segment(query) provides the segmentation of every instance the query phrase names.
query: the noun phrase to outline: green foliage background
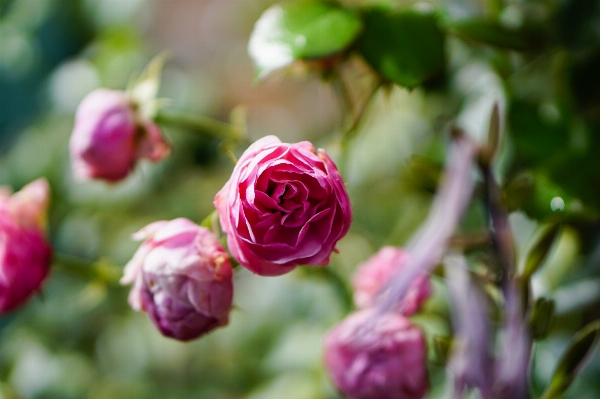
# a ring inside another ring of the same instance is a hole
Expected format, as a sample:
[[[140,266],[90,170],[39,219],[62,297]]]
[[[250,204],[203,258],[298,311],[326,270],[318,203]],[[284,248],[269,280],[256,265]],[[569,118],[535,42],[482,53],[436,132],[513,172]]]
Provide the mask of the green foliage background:
[[[151,221],[183,217],[199,222],[212,211],[212,200],[233,169],[219,139],[189,131],[165,129],[174,147],[174,156],[157,165],[141,163],[133,175],[119,185],[74,182],[70,172],[68,145],[75,108],[83,96],[98,86],[121,90],[158,51],[172,50],[159,96],[173,99],[167,110],[185,111],[226,120],[238,104],[247,112],[248,142],[272,133],[287,141],[311,140],[334,157],[347,182],[355,215],[351,233],[337,245],[340,253],[332,257],[332,267],[349,280],[355,267],[383,245],[403,245],[425,218],[444,162],[448,127],[452,121],[480,140],[485,137],[493,103],[498,103],[503,117],[501,149],[496,167],[521,257],[544,225],[559,220],[564,226],[546,262],[533,278],[534,293],[556,301],[556,315],[549,337],[535,344],[531,381],[534,398],[548,385],[552,370],[572,334],[600,314],[600,3],[594,0],[549,0],[341,1],[363,24],[355,42],[343,34],[344,46],[323,64],[322,54],[298,51],[292,64],[253,86],[254,70],[246,49],[252,27],[272,1],[0,0],[0,183],[17,189],[39,176],[48,177],[53,191],[48,233],[58,255],[42,294],[14,313],[0,318],[0,398],[191,398],[299,399],[337,398],[321,364],[321,336],[347,313],[342,302],[329,282],[300,268],[286,276],[264,279],[237,268],[235,306],[229,326],[186,345],[159,336],[145,315],[133,312],[126,303],[127,288],[117,283],[121,270],[138,246],[129,236]],[[425,311],[413,319],[425,329],[428,340],[451,334],[446,293],[441,278],[433,276],[436,292]],[[600,358],[596,355],[564,397],[582,399],[600,397]],[[431,398],[444,397],[446,385],[442,356],[430,349]],[[482,202],[476,197],[461,227],[461,233],[478,234],[486,223]],[[474,273],[485,261],[485,253],[474,252],[470,258]],[[384,85],[368,101],[376,83]],[[354,131],[346,132],[359,114]]]

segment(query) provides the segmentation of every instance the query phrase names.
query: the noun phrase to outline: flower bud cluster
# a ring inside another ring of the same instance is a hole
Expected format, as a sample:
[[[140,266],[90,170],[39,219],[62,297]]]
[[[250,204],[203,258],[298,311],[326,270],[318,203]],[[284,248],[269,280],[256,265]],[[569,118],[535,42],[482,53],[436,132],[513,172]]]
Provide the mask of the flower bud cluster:
[[[352,314],[330,330],[325,337],[325,363],[336,387],[351,399],[421,399],[425,394],[427,389],[426,344],[422,331],[407,318],[419,310],[422,304],[431,294],[431,285],[428,274],[419,275],[412,283],[408,292],[392,311],[382,312],[376,306],[381,297],[386,295],[389,283],[397,275],[402,272],[410,255],[402,249],[388,246],[383,248],[376,254],[358,267],[353,280],[355,305],[361,310]]]
[[[282,143],[277,137],[269,136],[257,141],[242,154],[229,180],[217,194],[214,202],[223,231],[227,236],[228,249],[239,264],[254,273],[265,276],[275,276],[289,272],[299,265],[326,266],[338,241],[348,232],[352,219],[351,204],[342,179],[332,159],[322,150],[316,150],[309,141],[292,144]],[[227,323],[233,295],[232,270],[228,255],[210,231],[185,219],[152,223],[134,236],[145,240],[126,267],[122,283],[133,283],[129,301],[134,309],[147,312],[156,327],[166,336],[182,340],[192,339]],[[70,143],[73,172],[78,179],[101,179],[114,183],[126,177],[139,159],[161,160],[169,153],[169,146],[160,133],[160,129],[142,110],[147,108],[135,91],[127,92],[99,89],[89,94],[78,107]]]
[[[217,194],[214,203],[232,256],[243,267],[258,275],[273,276],[289,272],[299,265],[326,266],[338,241],[348,232],[352,217],[350,202],[342,179],[333,162],[322,149],[317,151],[309,142],[287,144],[272,135],[257,141],[246,150],[237,163],[229,180]],[[198,226],[185,218],[151,223],[133,237],[145,240],[126,267],[122,283],[133,285],[128,300],[134,309],[147,312],[151,320],[163,335],[183,341],[196,338],[220,326],[227,324],[233,298],[232,269],[228,255],[217,239],[208,229]]]

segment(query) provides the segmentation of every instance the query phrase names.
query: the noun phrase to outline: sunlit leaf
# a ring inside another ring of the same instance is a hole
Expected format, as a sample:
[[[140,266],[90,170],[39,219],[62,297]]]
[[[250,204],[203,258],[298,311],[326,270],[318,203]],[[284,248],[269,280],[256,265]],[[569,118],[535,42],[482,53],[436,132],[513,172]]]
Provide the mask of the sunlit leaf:
[[[365,29],[359,41],[359,51],[370,65],[384,77],[404,87],[413,88],[438,75],[443,71],[445,65],[444,42],[444,33],[439,29],[436,15],[429,13],[421,13],[413,10],[391,11],[375,8],[365,12],[364,17]]]
[[[327,2],[311,0],[306,1],[274,5],[265,11],[256,23],[249,42],[248,50],[257,70],[257,78],[262,78],[275,70],[288,66],[297,60],[320,58],[341,52],[351,44],[360,32],[362,25],[359,17],[352,12]]]

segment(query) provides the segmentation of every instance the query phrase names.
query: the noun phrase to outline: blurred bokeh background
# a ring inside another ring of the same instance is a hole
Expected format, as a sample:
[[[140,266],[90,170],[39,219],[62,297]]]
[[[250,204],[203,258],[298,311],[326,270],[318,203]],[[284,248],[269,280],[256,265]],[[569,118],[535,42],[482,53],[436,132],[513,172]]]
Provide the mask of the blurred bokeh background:
[[[305,69],[277,73],[257,85],[246,45],[254,23],[272,0],[0,0],[0,183],[16,189],[42,175],[49,179],[53,191],[48,233],[57,254],[55,267],[41,294],[13,314],[0,317],[0,399],[107,398],[313,399],[337,397],[321,364],[321,339],[327,329],[347,314],[332,285],[299,269],[279,278],[260,278],[237,268],[235,302],[230,325],[192,343],[180,343],[161,337],[145,315],[131,311],[126,300],[128,288],[118,285],[119,272],[138,246],[129,236],[151,221],[184,217],[199,222],[212,211],[212,198],[228,178],[233,166],[216,138],[168,128],[164,131],[173,144],[173,156],[160,164],[141,163],[127,180],[116,185],[74,182],[70,170],[68,142],[78,101],[97,86],[121,90],[159,51],[170,50],[159,96],[172,99],[166,110],[183,111],[226,120],[235,107],[246,112],[249,142],[271,133],[288,142],[310,140],[336,158],[348,185],[355,215],[352,230],[339,244],[331,266],[349,280],[355,267],[384,244],[404,245],[426,216],[445,157],[448,125],[452,120],[476,137],[485,136],[493,103],[499,103],[505,132],[497,172],[507,194],[513,231],[522,255],[543,224],[559,219],[566,224],[543,269],[534,278],[534,293],[555,299],[557,316],[551,336],[535,345],[531,390],[539,393],[546,385],[557,360],[573,332],[600,315],[600,4],[595,0],[530,0],[342,1],[347,6],[386,3],[423,10],[438,9],[445,23],[467,19],[494,20],[503,30],[533,32],[514,49],[500,39],[506,31],[451,29],[445,44],[447,63],[443,77],[410,91],[391,85],[376,92],[344,157],[339,141],[346,124],[344,105],[334,85]],[[415,321],[425,329],[428,339],[451,334],[446,296],[442,278],[434,276],[436,293]],[[566,396],[581,399],[600,398],[600,360],[597,354]],[[363,100],[371,71],[360,57],[354,56],[341,68],[358,102]],[[434,350],[430,350],[431,397],[447,397],[443,361]],[[477,234],[486,223],[482,204],[474,201],[460,230]],[[474,253],[470,259],[474,265],[485,261],[486,253]]]

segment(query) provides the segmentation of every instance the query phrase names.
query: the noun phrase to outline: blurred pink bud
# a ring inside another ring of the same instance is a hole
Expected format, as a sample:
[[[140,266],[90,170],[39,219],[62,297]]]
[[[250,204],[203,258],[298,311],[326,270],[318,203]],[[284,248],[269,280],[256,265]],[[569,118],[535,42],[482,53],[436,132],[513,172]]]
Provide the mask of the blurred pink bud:
[[[365,308],[374,306],[381,292],[386,286],[397,274],[402,273],[407,261],[410,257],[409,253],[400,248],[389,246],[381,248],[379,252],[374,255],[358,267],[353,279],[354,292],[354,299],[355,303],[358,308]],[[403,299],[397,305],[397,311],[403,315],[408,316],[418,311],[423,302],[431,295],[432,289],[428,273],[420,273],[418,277],[413,280],[407,293]]]
[[[121,280],[122,284],[134,283],[128,299],[133,309],[147,312],[152,321],[163,335],[183,341],[194,339],[216,328],[227,324],[233,296],[232,268],[227,254],[217,239],[208,229],[199,226],[184,218],[180,218],[170,221],[160,221],[150,224],[134,235],[134,239],[146,239],[126,266],[125,274]]]
[[[333,162],[323,150],[316,151],[310,142],[290,144],[282,143],[276,136],[267,136],[255,142],[242,154],[229,180],[216,196],[214,203],[219,215],[222,228],[227,235],[228,247],[234,257],[240,264],[256,274],[268,276],[280,275],[289,272],[298,265],[328,265],[331,252],[335,250],[335,245],[348,231],[352,218],[351,204],[342,179]]]
[[[2,188],[0,196],[0,313],[5,313],[14,309],[26,301],[32,294],[38,290],[48,273],[51,261],[52,250],[44,235],[44,227],[49,197],[49,185],[45,179],[39,179],[27,185],[19,192],[11,196],[8,190]]]
[[[386,313],[379,315],[375,309],[365,309],[350,315],[326,334],[324,344],[325,364],[337,388],[351,399],[421,399],[427,391],[426,343],[421,330],[400,314]]]
[[[136,111],[136,105],[132,103],[127,93],[122,91],[114,91],[106,89],[97,89],[87,95],[79,105],[76,114],[74,127],[70,142],[70,146],[72,165],[75,176],[80,180],[97,179],[103,179],[113,183],[127,177],[139,158],[147,158],[153,161],[159,161],[168,155],[170,151],[169,145],[161,135],[159,127],[151,121],[144,121]]]

